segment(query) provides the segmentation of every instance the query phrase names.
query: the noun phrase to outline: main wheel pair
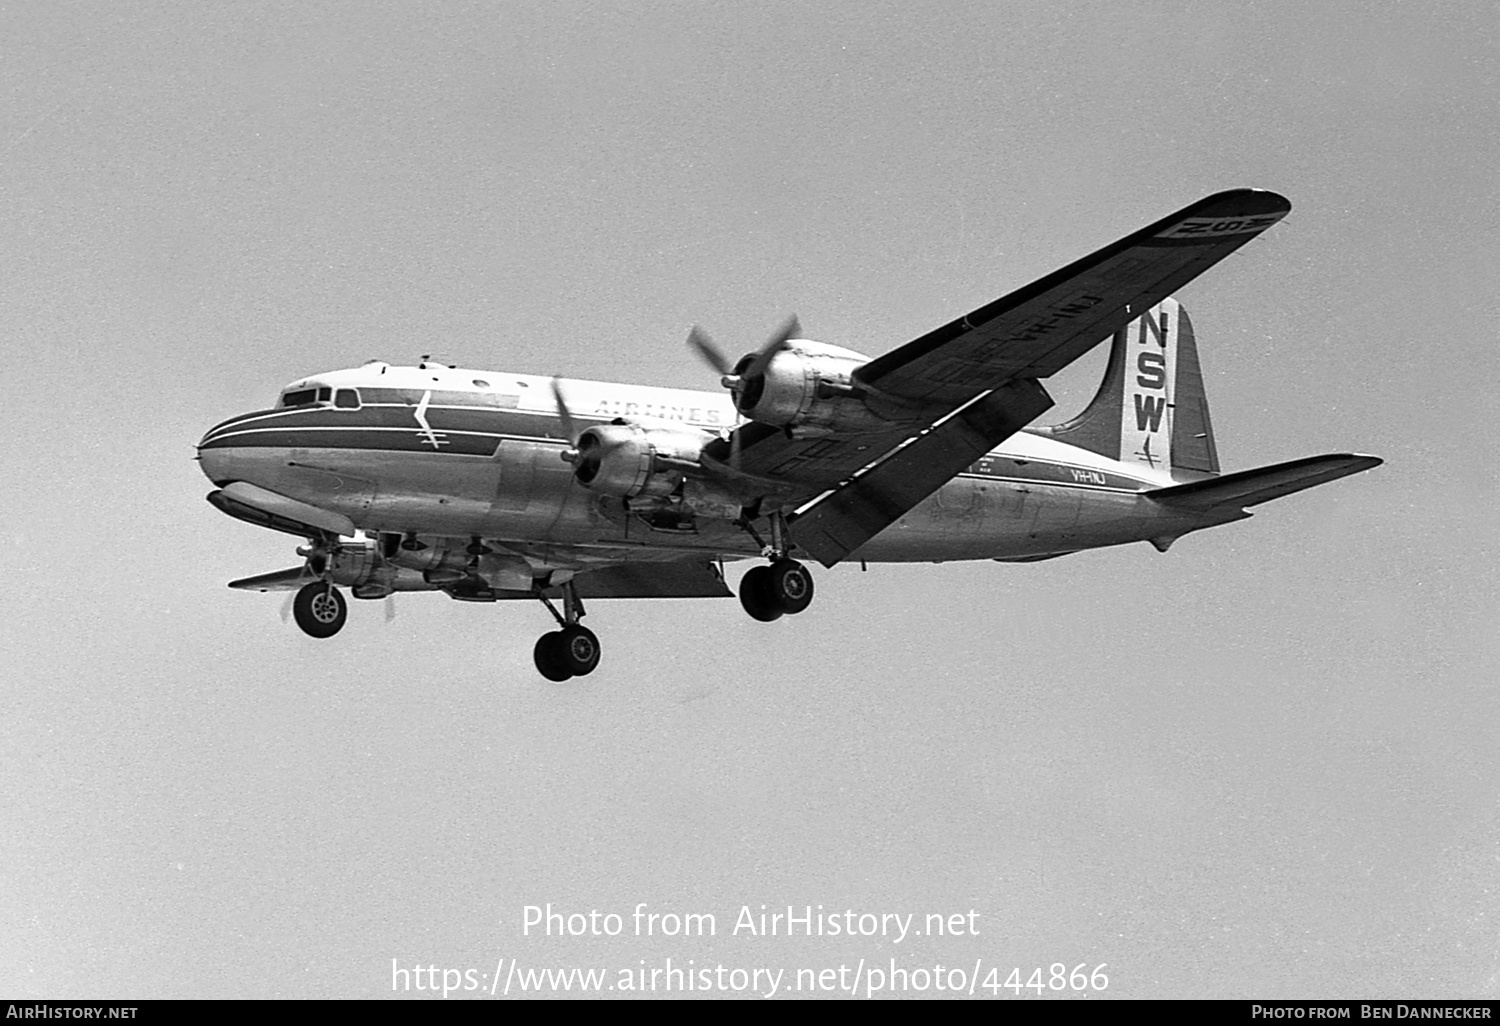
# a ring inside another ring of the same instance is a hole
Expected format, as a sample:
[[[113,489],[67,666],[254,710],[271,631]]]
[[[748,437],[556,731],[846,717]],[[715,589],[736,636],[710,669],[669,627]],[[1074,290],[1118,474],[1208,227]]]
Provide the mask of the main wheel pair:
[[[534,648],[534,658],[538,671],[549,680],[561,682],[576,676],[583,676],[592,672],[598,664],[601,653],[599,641],[593,632],[579,624],[572,624],[560,630],[547,633],[539,638]]]
[[[774,621],[783,615],[800,613],[810,606],[814,591],[813,579],[805,566],[796,560],[780,559],[768,566],[757,566],[746,573],[740,584],[740,599],[743,607],[753,618],[765,622]]]
[[[296,623],[307,634],[315,638],[328,638],[339,632],[345,624],[347,617],[347,605],[341,593],[331,585],[318,581],[306,585],[299,590],[293,603],[293,612]]]

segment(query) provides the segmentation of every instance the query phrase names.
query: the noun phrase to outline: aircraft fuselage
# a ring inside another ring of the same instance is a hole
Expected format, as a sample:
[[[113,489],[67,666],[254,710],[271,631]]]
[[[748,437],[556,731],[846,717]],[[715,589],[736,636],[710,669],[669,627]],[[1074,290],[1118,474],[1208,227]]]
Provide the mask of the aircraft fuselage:
[[[700,516],[666,525],[579,485],[563,455],[569,445],[548,378],[434,366],[400,367],[378,364],[313,376],[288,386],[283,395],[323,389],[327,399],[237,416],[211,429],[199,445],[204,473],[219,486],[238,480],[342,515],[363,531],[487,539],[574,549],[669,549],[735,557],[756,555],[759,547],[727,517]],[[980,459],[859,549],[858,559],[887,562],[1030,558],[1175,535],[1224,520],[1174,512],[1142,496],[1144,490],[1172,483],[1171,476],[1023,431]],[[717,433],[741,422],[727,394],[569,379],[565,386],[569,408],[579,427],[623,419],[683,423]]]

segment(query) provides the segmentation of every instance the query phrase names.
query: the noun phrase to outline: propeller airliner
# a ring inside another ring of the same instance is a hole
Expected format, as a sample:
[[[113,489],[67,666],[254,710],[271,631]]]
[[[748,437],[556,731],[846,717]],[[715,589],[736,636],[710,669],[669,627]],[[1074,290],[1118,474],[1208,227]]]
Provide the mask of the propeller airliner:
[[[1240,189],[1210,195],[1063,268],[878,357],[807,339],[792,317],[760,347],[733,362],[702,328],[693,328],[687,342],[719,375],[724,391],[714,393],[457,368],[425,359],[411,367],[377,361],[300,379],[282,388],[274,407],[229,418],[203,436],[196,457],[214,487],[207,501],[231,517],[305,539],[298,568],[232,581],[233,589],[294,592],[295,621],[311,637],[331,638],[347,621],[344,587],[357,599],[383,599],[396,592],[439,591],[460,601],[539,600],[559,624],[533,648],[538,672],[554,682],[589,674],[601,658],[598,637],[581,623],[587,599],[729,597],[724,561],[759,559],[741,579],[738,598],[748,615],[764,622],[807,611],[815,589],[805,558],[830,568],[842,562],[1038,561],[1105,546],[1147,541],[1161,552],[1189,532],[1248,518],[1248,507],[1377,466],[1377,457],[1338,452],[1227,474],[1220,468],[1192,323],[1171,294],[1281,219],[1291,205],[1274,192]],[[1054,404],[1041,382],[1106,340],[1112,345],[1103,384],[1084,412],[1063,424],[1029,426]]]

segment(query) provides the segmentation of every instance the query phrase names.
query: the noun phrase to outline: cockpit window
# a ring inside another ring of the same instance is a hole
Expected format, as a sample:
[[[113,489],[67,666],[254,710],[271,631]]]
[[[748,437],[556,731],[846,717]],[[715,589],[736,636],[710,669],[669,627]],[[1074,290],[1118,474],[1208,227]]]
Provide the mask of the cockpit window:
[[[334,405],[339,408],[350,409],[358,409],[360,406],[360,398],[358,392],[352,389],[341,389],[336,390]]]
[[[286,408],[311,405],[330,402],[333,397],[333,388],[326,386],[289,391],[282,394],[280,404],[281,408]],[[357,398],[354,405],[358,405]]]
[[[282,395],[281,406],[286,407],[291,407],[315,404],[319,398],[317,389],[303,389],[301,390],[287,392]]]

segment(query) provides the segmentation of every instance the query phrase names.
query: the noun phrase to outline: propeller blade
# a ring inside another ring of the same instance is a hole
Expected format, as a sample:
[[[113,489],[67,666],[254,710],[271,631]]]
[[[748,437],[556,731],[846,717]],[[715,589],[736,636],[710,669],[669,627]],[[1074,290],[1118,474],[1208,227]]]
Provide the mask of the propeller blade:
[[[576,447],[578,442],[578,434],[576,426],[563,394],[560,376],[554,376],[552,380],[552,388],[563,430],[566,435],[571,446]]]
[[[691,328],[687,341],[689,346],[696,350],[700,356],[722,376],[732,373],[732,363],[702,327],[695,325]]]
[[[387,595],[384,601],[384,619],[387,624],[393,622],[396,616],[396,607],[394,599],[394,593]]]
[[[280,609],[280,619],[285,624],[289,619],[296,596],[297,592],[289,590],[287,593],[286,598]]]
[[[742,439],[740,430],[737,426],[731,433],[730,438],[729,466],[737,474],[740,470]]]
[[[754,359],[741,376],[747,379],[764,372],[775,355],[785,348],[790,340],[800,336],[802,331],[798,317],[793,313],[773,334],[756,354]]]

